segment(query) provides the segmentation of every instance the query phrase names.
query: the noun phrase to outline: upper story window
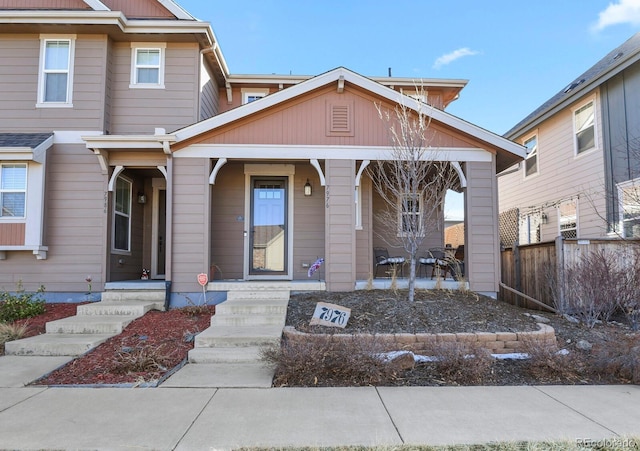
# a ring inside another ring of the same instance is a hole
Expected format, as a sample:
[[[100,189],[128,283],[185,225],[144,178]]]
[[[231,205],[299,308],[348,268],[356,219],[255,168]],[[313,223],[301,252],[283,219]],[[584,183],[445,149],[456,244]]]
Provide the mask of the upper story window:
[[[132,196],[132,182],[122,177],[118,177],[115,188],[114,199],[114,224],[113,228],[114,232],[113,245],[114,250],[128,252],[130,251],[131,219],[131,212],[132,206],[131,202]]]
[[[637,179],[618,184],[618,195],[620,206],[620,221],[621,225],[620,229],[624,238],[635,238],[640,237],[640,179]]]
[[[574,120],[575,148],[576,154],[580,154],[594,148],[596,146],[595,137],[595,113],[594,102],[593,100],[574,111]]]
[[[75,45],[75,36],[63,36],[41,35],[41,43],[38,96],[38,107],[72,107],[73,67]]]
[[[130,88],[156,88],[160,89],[164,88],[165,54],[166,44],[162,43],[145,44],[137,43],[131,43],[132,48],[131,83]]]
[[[533,136],[524,141],[524,145],[527,149],[527,156],[524,163],[525,171],[525,177],[538,173],[538,148],[537,135],[533,135]]]
[[[245,104],[255,101],[267,96],[269,93],[269,89],[242,89],[242,103]]]
[[[571,201],[562,202],[558,207],[559,234],[564,238],[577,238],[578,234],[578,229],[577,200],[569,200]]]
[[[24,218],[26,213],[27,168],[27,164],[2,164],[0,167],[0,217],[4,218],[8,217],[13,218]]]

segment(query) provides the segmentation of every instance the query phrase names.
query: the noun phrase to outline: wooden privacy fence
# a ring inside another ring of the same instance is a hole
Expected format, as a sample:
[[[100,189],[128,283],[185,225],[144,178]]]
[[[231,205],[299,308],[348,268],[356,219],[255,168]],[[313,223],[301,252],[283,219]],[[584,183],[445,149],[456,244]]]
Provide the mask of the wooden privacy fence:
[[[556,288],[557,280],[563,280],[564,271],[578,262],[582,256],[598,251],[603,251],[619,257],[621,265],[631,261],[633,254],[640,245],[640,240],[598,239],[564,239],[559,237],[554,241],[516,246],[501,251],[501,273],[502,281],[505,285],[541,302],[550,306],[555,306],[555,297],[563,297],[563,290]],[[511,291],[500,287],[500,299],[512,304],[534,309],[540,309],[540,307]]]

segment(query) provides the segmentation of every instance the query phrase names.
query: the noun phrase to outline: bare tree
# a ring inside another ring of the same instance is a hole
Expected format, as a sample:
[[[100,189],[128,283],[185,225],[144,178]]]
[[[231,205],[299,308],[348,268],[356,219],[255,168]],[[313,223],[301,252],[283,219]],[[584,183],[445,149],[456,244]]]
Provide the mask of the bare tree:
[[[401,102],[392,110],[376,104],[377,110],[388,131],[391,147],[390,155],[385,159],[381,159],[367,168],[375,189],[384,202],[385,208],[376,214],[379,236],[391,246],[401,245],[409,256],[409,301],[414,302],[416,270],[420,246],[433,231],[440,229],[439,224],[443,219],[443,205],[447,190],[459,187],[459,177],[453,163],[446,160],[437,148],[431,147],[437,134],[431,128],[431,117],[427,114],[430,107],[417,99],[413,108]]]

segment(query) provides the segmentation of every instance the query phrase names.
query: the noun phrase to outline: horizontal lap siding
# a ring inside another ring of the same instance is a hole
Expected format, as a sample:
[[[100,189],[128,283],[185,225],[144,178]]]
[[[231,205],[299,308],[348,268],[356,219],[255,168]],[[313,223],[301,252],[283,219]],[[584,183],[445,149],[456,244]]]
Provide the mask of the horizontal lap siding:
[[[114,57],[112,97],[111,104],[112,134],[153,133],[155,128],[160,127],[170,132],[196,122],[199,116],[198,105],[199,87],[197,83],[199,76],[199,54],[197,44],[188,44],[168,43],[166,49],[165,72],[165,89],[142,89],[130,88],[132,51],[130,43],[118,43],[113,46]]]
[[[25,281],[25,290],[35,290],[43,284],[48,292],[83,292],[87,290],[86,275],[92,275],[94,292],[102,289],[106,239],[105,225],[108,220],[105,199],[106,178],[102,175],[97,159],[82,145],[55,145],[48,151],[47,166],[48,172],[46,182],[44,243],[48,248],[47,260],[37,260],[31,252],[8,252],[6,260],[0,262],[0,288],[11,289],[17,281]]]
[[[78,35],[76,41],[72,100],[74,108],[36,108],[38,87],[38,78],[40,47],[39,34],[31,35],[0,35],[0,60],[4,62],[0,66],[0,78],[3,82],[0,86],[0,132],[25,132],[49,130],[102,130],[104,119],[105,75],[106,71],[107,41],[106,37],[101,35]]]
[[[497,189],[495,177],[495,161],[488,163],[466,163],[466,176],[467,180],[465,212],[467,231],[465,247],[465,271],[471,290],[481,292],[497,292],[500,277],[499,268],[499,252],[497,198]]]
[[[201,73],[200,109],[200,120],[205,120],[217,114],[219,101],[218,86],[213,76],[206,65],[203,64],[200,69]]]
[[[172,290],[177,291],[197,291],[198,287],[196,279],[197,274],[202,272],[209,273],[208,257],[209,249],[207,208],[209,201],[209,188],[208,181],[209,159],[173,159],[173,192],[172,207],[173,211],[172,242]]]

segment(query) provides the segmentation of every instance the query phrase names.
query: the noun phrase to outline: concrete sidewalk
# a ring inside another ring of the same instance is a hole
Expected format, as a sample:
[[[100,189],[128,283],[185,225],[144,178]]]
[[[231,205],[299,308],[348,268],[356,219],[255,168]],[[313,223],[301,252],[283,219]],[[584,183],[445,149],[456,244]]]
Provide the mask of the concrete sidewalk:
[[[136,388],[56,388],[12,387],[0,388],[0,449],[120,449],[201,450],[245,447],[298,447],[307,446],[433,444],[487,443],[491,441],[616,439],[622,444],[625,436],[640,437],[640,386],[623,386],[418,387],[304,388]]]

